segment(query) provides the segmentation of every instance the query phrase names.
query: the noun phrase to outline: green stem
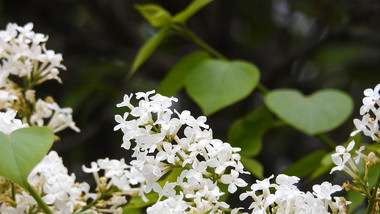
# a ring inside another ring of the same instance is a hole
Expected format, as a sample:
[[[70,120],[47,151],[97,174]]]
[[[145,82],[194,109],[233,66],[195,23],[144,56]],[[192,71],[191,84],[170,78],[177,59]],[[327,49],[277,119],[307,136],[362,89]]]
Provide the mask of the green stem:
[[[13,182],[11,182],[12,194],[12,200],[15,201],[16,201],[16,196],[15,198],[16,194],[15,187]]]
[[[27,182],[27,189],[33,197],[37,202],[41,209],[42,208],[46,214],[53,214],[53,213],[47,205],[42,199],[40,196],[32,186]]]
[[[270,91],[270,90],[260,83],[258,83],[257,88],[257,89],[263,93],[265,95],[267,95]]]
[[[82,212],[94,206],[101,200],[104,198],[112,195],[112,191],[111,193],[109,192],[105,192],[103,193],[102,193],[95,199],[81,209],[80,212]]]
[[[319,134],[315,135],[317,138],[327,146],[332,149],[335,150],[336,146],[336,143],[327,136],[324,134]]]
[[[172,28],[173,29],[185,38],[195,43],[202,48],[208,52],[212,55],[220,59],[227,60],[228,60],[227,58],[216,50],[201,39],[189,29],[185,26],[183,25],[173,25]]]
[[[372,213],[374,204],[376,200],[377,191],[379,187],[380,181],[380,173],[377,179],[376,184],[372,193],[372,195],[370,199],[369,197],[367,209],[366,211],[366,214],[370,214]]]

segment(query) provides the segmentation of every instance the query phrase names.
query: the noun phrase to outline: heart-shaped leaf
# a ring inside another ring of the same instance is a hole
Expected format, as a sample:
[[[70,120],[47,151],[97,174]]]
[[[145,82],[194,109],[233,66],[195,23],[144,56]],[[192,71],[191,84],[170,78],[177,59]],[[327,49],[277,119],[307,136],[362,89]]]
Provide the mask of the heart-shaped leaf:
[[[281,119],[297,129],[307,134],[312,135],[325,132],[330,131],[337,127],[347,120],[353,109],[353,102],[351,97],[345,93],[334,89],[327,89],[321,90],[309,96],[305,96],[299,91],[288,89],[282,89],[278,90],[274,90],[267,94],[264,100],[269,109]]]
[[[258,68],[249,62],[241,61],[229,61],[210,59],[202,62],[187,76],[185,85],[188,93],[192,98],[201,108],[206,115],[209,115],[242,99],[249,95],[253,90],[257,84],[259,79],[259,73]]]
[[[17,130],[8,135],[0,132],[0,175],[5,177],[13,181],[23,187],[27,189],[27,178],[32,169],[42,160],[52,146],[54,139],[54,135],[50,128],[46,127],[30,127]]]
[[[168,96],[172,96],[178,92],[184,86],[187,75],[199,64],[203,61],[209,59],[210,59],[210,57],[208,53],[203,51],[195,51],[182,59],[172,68],[161,83],[161,85],[157,88],[157,92],[163,95]]]

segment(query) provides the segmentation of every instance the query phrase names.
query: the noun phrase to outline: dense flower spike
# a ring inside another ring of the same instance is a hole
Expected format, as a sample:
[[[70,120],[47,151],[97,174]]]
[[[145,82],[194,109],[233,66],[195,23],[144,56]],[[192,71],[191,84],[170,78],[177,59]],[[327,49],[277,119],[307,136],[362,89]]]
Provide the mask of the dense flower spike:
[[[43,34],[33,32],[33,24],[29,23],[24,26],[19,26],[16,24],[11,23],[7,25],[6,30],[0,31],[0,110],[5,111],[11,109],[17,112],[18,117],[24,122],[32,126],[49,126],[56,133],[68,127],[78,132],[81,131],[76,126],[72,119],[72,108],[61,108],[50,96],[43,100],[35,98],[35,91],[33,87],[42,83],[48,80],[54,79],[61,83],[62,81],[58,75],[60,69],[66,69],[61,63],[63,59],[61,54],[57,54],[52,50],[45,49],[48,36]]]
[[[228,191],[232,193],[236,191],[238,187],[243,187],[248,184],[239,177],[239,173],[246,173],[243,169],[238,152],[241,148],[234,148],[218,139],[213,139],[211,130],[206,123],[206,117],[202,116],[195,118],[187,111],[179,112],[171,110],[172,102],[177,102],[176,98],[163,96],[152,91],[145,93],[136,93],[136,97],[139,101],[137,107],[131,104],[132,95],[125,95],[123,102],[119,103],[116,107],[127,107],[131,110],[123,115],[116,115],[115,119],[118,124],[113,130],[120,130],[124,133],[122,147],[126,149],[132,149],[134,158],[131,162],[131,168],[141,173],[143,180],[140,194],[144,199],[144,195],[152,191],[158,193],[160,198],[167,198],[158,202],[153,207],[148,209],[148,213],[154,213],[158,210],[172,208],[173,213],[183,212],[202,213],[220,213],[222,209],[229,208],[228,204],[219,200],[223,193],[217,184],[229,184]],[[176,181],[169,181],[162,188],[158,182],[167,172],[179,168],[184,169]]]
[[[4,87],[8,82],[8,75],[14,75],[22,78],[26,78],[32,80],[31,84],[39,84],[47,80],[52,79],[62,82],[58,76],[59,72],[59,69],[66,69],[61,63],[62,59],[62,54],[57,54],[52,50],[46,50],[46,41],[48,40],[48,36],[40,33],[36,33],[32,31],[33,27],[33,23],[29,23],[22,27],[12,23],[9,23],[4,31],[0,31],[0,45],[1,71],[0,87]]]

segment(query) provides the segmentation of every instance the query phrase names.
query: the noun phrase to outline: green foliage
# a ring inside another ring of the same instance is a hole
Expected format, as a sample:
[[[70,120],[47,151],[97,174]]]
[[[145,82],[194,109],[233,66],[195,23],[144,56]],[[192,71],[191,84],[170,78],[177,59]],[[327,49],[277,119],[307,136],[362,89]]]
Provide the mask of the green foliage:
[[[351,203],[348,207],[349,214],[350,213],[358,214],[361,213],[365,213],[365,210],[363,209],[360,210],[362,211],[357,210],[358,207],[363,204],[365,197],[359,193],[353,190],[349,190],[351,191],[348,191],[347,200],[350,201],[351,201]],[[354,212],[355,211],[357,212]]]
[[[142,47],[139,50],[134,60],[130,71],[129,76],[132,76],[136,71],[153,53],[165,38],[169,36],[172,32],[167,26],[166,28],[162,28],[157,34],[144,43]]]
[[[278,89],[270,92],[265,98],[265,103],[279,118],[295,128],[309,135],[313,135],[333,130],[347,120],[351,114],[353,109],[353,102],[351,97],[343,92],[337,90],[329,89],[321,90],[307,97],[303,96],[299,91],[288,89]]]
[[[373,164],[370,168],[368,176],[369,187],[372,188],[375,186],[377,180],[380,175],[380,165],[378,164],[374,165]]]
[[[158,194],[154,192],[151,192],[145,195],[148,200],[147,202],[143,201],[141,197],[132,197],[129,201],[127,206],[123,208],[123,213],[128,213],[129,210],[133,210],[141,208],[154,204],[158,199]]]
[[[124,211],[123,209],[123,214],[142,214],[144,213],[140,210],[142,209],[125,209]]]
[[[317,63],[326,67],[342,67],[347,66],[351,63],[361,58],[362,52],[361,48],[359,46],[352,44],[348,45],[348,44],[341,45],[343,44],[331,44],[325,46],[317,51],[316,52],[313,56],[313,61]]]
[[[186,9],[180,12],[173,17],[172,21],[178,23],[185,23],[187,20],[188,19],[201,9],[208,4],[214,0],[194,0]]]
[[[186,77],[186,89],[191,98],[198,104],[206,115],[209,115],[246,97],[251,93],[258,83],[259,77],[259,72],[256,66],[248,62],[242,61],[230,61],[209,59],[202,62]]]
[[[133,61],[129,76],[132,76],[136,71],[152,54],[157,48],[163,40],[175,32],[172,30],[178,28],[173,25],[175,23],[184,24],[187,20],[189,18],[202,8],[213,0],[194,0],[187,8],[177,14],[172,18],[169,12],[168,12],[160,6],[155,4],[148,4],[135,6],[144,17],[152,26],[161,28],[159,32],[153,37],[148,40],[139,50],[136,57]]]
[[[157,27],[162,27],[169,26],[171,22],[171,17],[170,13],[160,6],[155,4],[146,4],[142,5],[136,5],[136,8],[152,26]]]
[[[256,177],[259,179],[264,179],[264,169],[261,163],[256,160],[246,156],[242,156],[241,159],[241,161],[245,168],[246,169]]]
[[[322,151],[316,151],[299,160],[284,171],[284,174],[295,176],[300,177],[298,178],[303,178],[309,174],[315,171],[320,165],[320,163],[322,159],[326,154],[326,152]]]
[[[236,121],[231,127],[228,133],[228,140],[231,145],[235,147],[239,147],[242,149],[240,154],[250,156],[255,156],[261,151],[262,143],[262,137],[273,124],[273,119],[271,113],[266,107],[262,106],[255,110],[245,117]]]
[[[26,189],[28,188],[27,178],[32,169],[42,160],[52,146],[54,139],[54,135],[50,128],[44,127],[30,127],[17,130],[8,135],[0,132],[0,175],[5,177],[13,181]]]
[[[166,96],[172,96],[174,95],[180,90],[184,87],[186,78],[188,74],[192,72],[195,68],[205,60],[210,58],[209,54],[207,52],[201,51],[195,51],[182,59],[171,69],[163,81],[162,81],[160,86],[158,87],[157,92]]]
[[[75,212],[77,213],[73,213],[76,214],[94,214],[91,212]]]

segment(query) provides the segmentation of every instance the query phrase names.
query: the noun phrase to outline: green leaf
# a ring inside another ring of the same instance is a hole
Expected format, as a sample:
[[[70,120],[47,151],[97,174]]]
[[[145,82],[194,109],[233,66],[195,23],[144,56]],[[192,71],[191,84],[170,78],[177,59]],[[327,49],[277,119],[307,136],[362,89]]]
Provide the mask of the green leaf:
[[[254,156],[258,154],[261,150],[262,144],[262,137],[272,125],[273,121],[272,115],[270,111],[266,107],[262,106],[252,112],[247,116],[242,119],[237,120],[231,127],[228,133],[228,138],[231,145],[235,147],[239,147],[242,149],[240,154],[250,156]]]
[[[187,92],[190,96],[201,108],[206,115],[209,115],[221,109],[237,102],[249,95],[257,85],[259,78],[259,72],[256,66],[248,62],[242,61],[229,61],[210,59],[202,62],[188,75],[185,84]]]
[[[321,90],[307,97],[303,96],[299,91],[288,89],[281,89],[277,90],[274,90],[267,94],[264,100],[266,104],[272,112],[278,116],[279,118],[295,128],[307,134],[312,135],[325,132],[330,131],[342,124],[351,115],[353,108],[353,102],[351,97],[345,93],[338,90],[328,89]]]
[[[151,25],[155,27],[160,27],[169,26],[171,23],[171,17],[170,13],[160,6],[155,4],[146,4],[142,5],[136,5],[135,7]]]
[[[320,166],[320,163],[323,157],[325,156],[326,152],[322,151],[316,151],[299,160],[290,167],[284,171],[284,174],[295,176],[302,178],[311,173]]]
[[[27,190],[27,178],[32,169],[42,160],[52,146],[54,139],[54,135],[50,128],[46,127],[29,127],[16,130],[9,135],[0,132],[0,175],[5,177],[13,181]]]
[[[136,196],[131,198],[128,203],[123,209],[123,213],[127,211],[128,210],[133,209],[137,209],[148,206],[152,204],[156,203],[159,197],[157,193],[153,192],[151,192],[145,195],[146,196],[148,200],[147,202],[143,201],[141,197]]]
[[[142,214],[144,213],[140,210],[142,209],[138,209],[136,208],[134,209],[125,209],[123,210],[123,214]]]
[[[162,28],[157,34],[144,43],[142,47],[139,50],[136,57],[133,62],[129,76],[132,76],[139,67],[150,57],[164,39],[169,36],[172,32],[169,28]]]
[[[178,13],[173,17],[172,21],[178,23],[182,23],[182,24],[186,22],[188,18],[189,18],[192,16],[201,9],[211,2],[213,1],[211,0],[194,0],[189,6],[182,11]]]
[[[359,193],[351,189],[352,190],[348,191],[347,200],[350,201],[351,201],[351,203],[348,207],[348,213],[353,213],[359,206],[363,204],[365,197]],[[364,214],[364,209],[363,212]]]
[[[371,165],[368,172],[368,178],[369,186],[370,188],[374,188],[375,185],[378,177],[380,176],[380,165],[378,164],[374,164],[376,165]]]
[[[248,171],[252,173],[253,175],[259,179],[263,179],[264,177],[263,172],[264,174],[264,169],[262,165],[256,160],[246,156],[242,156],[240,161]]]
[[[170,70],[168,74],[162,82],[160,86],[158,87],[157,92],[163,95],[168,96],[172,96],[178,92],[185,85],[185,81],[188,74],[192,72],[195,67],[203,61],[210,58],[209,54],[207,52],[201,51],[195,51],[182,59]]]
[[[312,172],[308,180],[310,181],[315,179],[323,175],[327,174],[331,171],[332,165],[323,165],[321,162],[321,165]],[[323,161],[323,158],[322,159]]]

